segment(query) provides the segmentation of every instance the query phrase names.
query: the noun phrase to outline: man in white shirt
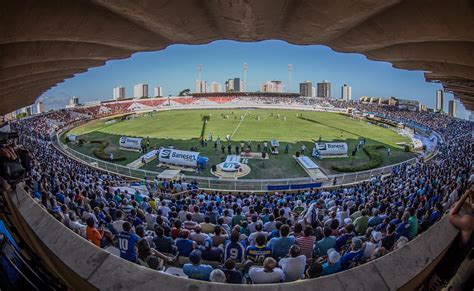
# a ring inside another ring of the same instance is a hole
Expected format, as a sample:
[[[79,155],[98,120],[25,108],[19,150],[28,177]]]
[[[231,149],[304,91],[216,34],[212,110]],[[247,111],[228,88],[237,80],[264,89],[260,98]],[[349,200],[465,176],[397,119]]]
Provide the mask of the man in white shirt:
[[[116,216],[117,220],[112,223],[113,226],[116,231],[120,233],[121,232],[123,231],[123,225],[125,222],[126,221],[122,220],[123,215],[122,211],[117,211]]]
[[[148,207],[145,214],[145,219],[147,226],[148,229],[150,230],[154,230],[154,226],[156,221],[156,215],[152,213],[152,208],[150,207]]]
[[[369,259],[371,256],[374,250],[382,245],[381,241],[382,237],[382,233],[377,231],[372,231],[371,234],[371,239],[370,241],[365,243],[365,246],[363,254],[363,259]]]
[[[304,278],[304,274],[306,262],[306,255],[302,254],[299,246],[294,244],[289,251],[289,257],[283,258],[279,261],[279,265],[282,269],[284,273],[287,282],[295,281]]]
[[[284,281],[285,277],[283,270],[277,267],[277,261],[271,257],[267,257],[263,263],[263,267],[252,267],[249,271],[249,275],[254,285],[255,284],[260,284],[279,283]]]
[[[255,225],[255,232],[253,232],[249,235],[248,240],[251,246],[254,246],[255,244],[255,237],[259,234],[261,233],[265,238],[267,241],[269,233],[264,231],[263,232],[263,227],[261,223],[259,222],[258,221]]]

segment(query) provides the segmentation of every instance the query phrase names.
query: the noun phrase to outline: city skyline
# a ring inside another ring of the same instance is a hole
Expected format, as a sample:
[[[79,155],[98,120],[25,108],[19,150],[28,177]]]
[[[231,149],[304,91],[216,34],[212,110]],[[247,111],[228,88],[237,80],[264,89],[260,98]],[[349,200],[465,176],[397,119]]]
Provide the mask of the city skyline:
[[[202,64],[201,78],[209,84],[219,82],[224,90],[225,81],[231,78],[246,79],[245,86],[246,91],[258,91],[262,83],[271,80],[281,80],[285,90],[289,89],[289,63],[292,69],[291,83],[292,93],[299,92],[299,84],[307,80],[315,85],[323,80],[328,80],[332,85],[331,98],[340,98],[338,91],[344,83],[352,86],[352,99],[356,100],[361,96],[379,96],[418,100],[429,107],[434,109],[436,100],[436,91],[443,88],[438,84],[425,82],[423,72],[395,69],[388,63],[367,60],[363,55],[338,53],[325,46],[305,46],[291,45],[285,42],[272,40],[252,43],[243,43],[232,41],[217,41],[204,45],[173,45],[162,51],[134,54],[130,59],[110,61],[104,66],[95,68],[69,79],[44,93],[37,101],[43,101],[47,109],[63,107],[72,96],[79,96],[84,102],[113,99],[112,88],[123,85],[126,89],[125,96],[132,97],[134,84],[144,83],[152,87],[161,86],[166,93],[165,96],[176,96],[181,90],[188,89],[194,92],[195,82],[199,79],[197,65]],[[462,118],[469,117],[462,105],[458,103],[458,116]],[[445,109],[453,96],[445,92],[444,104]]]

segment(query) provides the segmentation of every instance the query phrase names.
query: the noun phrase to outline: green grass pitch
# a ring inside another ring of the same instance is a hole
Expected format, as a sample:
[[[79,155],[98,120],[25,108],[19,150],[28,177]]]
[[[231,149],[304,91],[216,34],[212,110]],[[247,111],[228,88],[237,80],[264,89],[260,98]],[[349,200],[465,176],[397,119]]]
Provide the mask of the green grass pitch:
[[[271,155],[269,160],[248,160],[252,172],[243,179],[306,177],[306,172],[295,161],[291,155],[300,149],[301,145],[305,143],[308,154],[320,136],[322,141],[344,141],[348,143],[350,153],[355,146],[359,138],[366,137],[367,145],[382,144],[391,148],[391,155],[387,156],[385,148],[380,150],[383,160],[383,166],[399,162],[413,157],[414,153],[407,153],[395,143],[410,142],[408,138],[399,135],[393,130],[371,124],[336,113],[291,110],[255,109],[207,109],[205,110],[179,110],[155,112],[152,117],[149,113],[140,115],[133,119],[106,125],[104,120],[96,120],[71,130],[71,133],[79,135],[86,141],[97,140],[107,140],[110,144],[106,151],[125,156],[126,160],[118,163],[125,165],[139,157],[140,153],[118,150],[118,141],[120,136],[149,137],[152,146],[173,146],[177,149],[188,150],[193,146],[197,146],[199,152],[210,159],[205,172],[196,175],[212,176],[209,171],[210,166],[222,162],[228,153],[222,154],[221,149],[214,150],[214,142],[209,142],[207,147],[202,147],[199,141],[203,126],[203,116],[210,116],[205,128],[204,138],[211,132],[215,141],[218,136],[226,146],[225,136],[231,135],[232,152],[239,141],[250,141],[255,152],[258,144],[276,138],[280,143],[280,155]],[[333,174],[331,166],[351,163],[351,157],[320,160],[313,159],[328,174]],[[70,145],[75,149],[91,156],[95,145],[86,143],[81,146]],[[360,149],[352,162],[355,165],[366,163],[370,159]],[[156,168],[156,161],[143,167],[149,170],[161,170]],[[284,154],[284,148],[287,143],[290,147],[289,154]]]

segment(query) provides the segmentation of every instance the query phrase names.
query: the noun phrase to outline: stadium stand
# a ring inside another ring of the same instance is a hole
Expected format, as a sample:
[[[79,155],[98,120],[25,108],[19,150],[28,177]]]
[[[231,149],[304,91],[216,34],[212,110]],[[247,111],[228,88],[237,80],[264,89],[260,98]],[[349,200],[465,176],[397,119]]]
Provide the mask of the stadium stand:
[[[12,126],[20,132],[21,142],[30,152],[32,157],[32,169],[25,180],[26,190],[39,204],[61,223],[100,248],[117,251],[122,258],[149,268],[165,271],[180,268],[187,277],[199,280],[252,284],[286,282],[328,275],[352,268],[378,258],[409,243],[442,218],[473,180],[472,164],[473,148],[472,139],[473,123],[433,113],[405,111],[386,105],[381,106],[331,100],[273,97],[208,97],[209,102],[247,106],[259,104],[274,104],[344,109],[353,108],[363,112],[371,112],[389,119],[414,124],[438,132],[445,141],[439,145],[439,154],[429,161],[419,158],[414,165],[403,164],[393,169],[391,175],[373,177],[369,180],[358,184],[327,189],[314,189],[258,195],[253,193],[230,193],[200,190],[196,181],[144,179],[145,189],[130,191],[131,182],[122,177],[92,168],[68,157],[56,149],[51,141],[54,132],[64,126],[113,114],[126,113],[135,100],[102,104],[90,107],[61,110],[13,122]],[[173,98],[177,107],[200,104],[203,98]],[[160,100],[139,100],[144,105],[156,107],[166,104]]]

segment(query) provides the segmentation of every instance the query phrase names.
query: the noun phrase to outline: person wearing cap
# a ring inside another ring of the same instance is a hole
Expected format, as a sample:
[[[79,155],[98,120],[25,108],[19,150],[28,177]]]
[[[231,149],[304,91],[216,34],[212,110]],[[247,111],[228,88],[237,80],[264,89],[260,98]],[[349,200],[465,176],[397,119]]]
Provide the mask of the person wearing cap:
[[[254,284],[260,284],[279,283],[284,281],[285,277],[283,270],[277,267],[277,263],[275,259],[271,257],[267,257],[263,263],[263,267],[252,267],[249,271],[249,276]]]
[[[371,232],[370,241],[366,242],[363,254],[363,259],[365,260],[370,258],[372,254],[375,249],[381,247],[382,243],[381,241],[382,239],[382,233],[378,231],[373,231]]]
[[[357,237],[353,237],[355,238],[352,238],[352,242],[350,247],[350,251],[345,253],[341,258],[340,261],[341,268],[344,270],[350,267],[350,266],[353,261],[359,261],[362,255],[362,246],[363,244],[361,239]]]
[[[207,239],[203,242],[203,246],[200,247],[202,258],[203,260],[213,262],[222,262],[223,255],[223,251],[222,249],[217,247],[213,247],[213,243],[211,239]]]
[[[301,254],[301,248],[297,245],[293,245],[290,249],[288,256],[286,258],[282,258],[279,262],[279,265],[282,269],[285,275],[285,278],[287,282],[295,281],[304,278],[304,274],[306,263],[306,256],[303,254]]]
[[[333,274],[338,272],[341,270],[340,261],[341,256],[340,255],[335,249],[329,249],[327,253],[328,254],[328,258],[327,262],[323,263],[322,266],[323,270],[321,276]]]
[[[213,270],[211,266],[203,264],[201,264],[202,257],[201,256],[201,251],[197,250],[193,250],[189,256],[189,259],[191,263],[188,263],[183,266],[183,271],[189,278],[198,280],[209,281],[210,279],[210,275]]]

